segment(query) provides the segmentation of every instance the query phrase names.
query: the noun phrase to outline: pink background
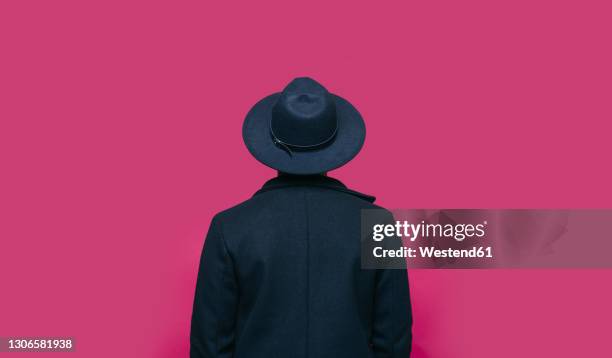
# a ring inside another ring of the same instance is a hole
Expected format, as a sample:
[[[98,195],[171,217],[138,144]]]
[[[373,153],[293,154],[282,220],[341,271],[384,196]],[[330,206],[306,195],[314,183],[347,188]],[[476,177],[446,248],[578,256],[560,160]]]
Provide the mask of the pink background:
[[[250,157],[241,140],[242,119],[252,104],[265,95],[281,89],[293,76],[309,75],[352,101],[364,115],[369,132],[363,152],[352,163],[332,173],[353,188],[379,196],[379,203],[388,207],[603,208],[612,204],[610,157],[612,59],[610,1],[394,1],[363,5],[355,1],[260,2],[146,1],[6,1],[0,7],[0,335],[63,335],[76,337],[79,351],[66,357],[186,357],[194,283],[203,237],[213,214],[249,197],[273,172]],[[410,272],[415,317],[413,357],[612,357],[610,339],[612,270],[418,271]]]

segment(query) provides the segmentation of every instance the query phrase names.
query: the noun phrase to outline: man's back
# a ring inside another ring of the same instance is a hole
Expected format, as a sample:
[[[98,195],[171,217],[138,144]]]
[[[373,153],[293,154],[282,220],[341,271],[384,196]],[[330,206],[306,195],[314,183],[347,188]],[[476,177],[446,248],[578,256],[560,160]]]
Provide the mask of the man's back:
[[[206,240],[197,285],[192,325],[192,357],[297,357],[408,357],[411,339],[410,330],[411,319],[407,278],[405,270],[361,270],[360,217],[362,209],[377,208],[372,202],[373,198],[348,190],[338,181],[322,176],[281,176],[268,182],[254,197],[239,205],[216,215]]]

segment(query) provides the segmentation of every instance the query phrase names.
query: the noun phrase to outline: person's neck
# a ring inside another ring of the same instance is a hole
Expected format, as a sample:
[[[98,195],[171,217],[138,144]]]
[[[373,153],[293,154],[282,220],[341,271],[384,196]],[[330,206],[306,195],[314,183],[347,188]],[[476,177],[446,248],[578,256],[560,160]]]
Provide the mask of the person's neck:
[[[282,176],[299,176],[301,175],[287,173],[280,171],[278,171],[277,174],[277,176],[281,177]],[[306,176],[327,176],[327,172],[325,172],[323,173],[314,174],[308,175],[303,175]]]

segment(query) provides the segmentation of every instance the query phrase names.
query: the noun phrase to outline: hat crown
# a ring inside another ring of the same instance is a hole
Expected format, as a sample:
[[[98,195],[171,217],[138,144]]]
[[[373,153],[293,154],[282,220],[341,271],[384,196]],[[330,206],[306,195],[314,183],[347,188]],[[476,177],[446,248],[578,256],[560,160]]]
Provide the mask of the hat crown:
[[[337,123],[335,103],[331,95],[321,84],[310,78],[303,77],[292,80],[285,88],[274,105],[270,122],[270,129],[275,140],[278,140],[287,145],[298,147],[314,147],[330,141],[336,133]]]

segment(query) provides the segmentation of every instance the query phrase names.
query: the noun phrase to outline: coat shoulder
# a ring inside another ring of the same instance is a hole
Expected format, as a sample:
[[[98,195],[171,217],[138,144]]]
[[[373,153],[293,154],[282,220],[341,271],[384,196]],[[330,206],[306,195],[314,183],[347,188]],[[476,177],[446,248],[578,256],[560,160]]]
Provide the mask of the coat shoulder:
[[[287,209],[300,203],[306,195],[313,199],[334,207],[339,208],[337,210],[350,208],[355,210],[370,209],[382,210],[390,214],[389,210],[359,196],[346,192],[323,188],[309,187],[291,187],[281,189],[268,191],[257,194],[246,200],[219,212],[214,216],[214,220],[225,221],[229,220],[234,221],[241,218],[258,217]]]

